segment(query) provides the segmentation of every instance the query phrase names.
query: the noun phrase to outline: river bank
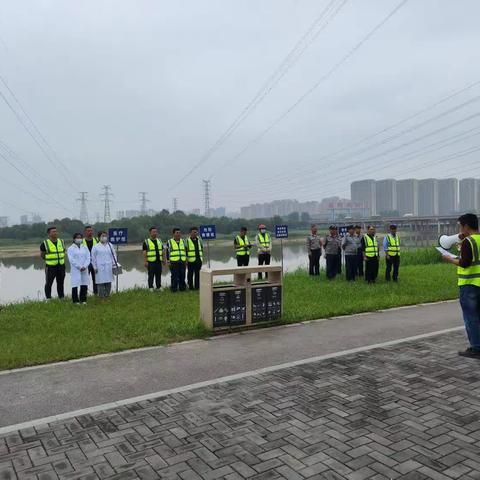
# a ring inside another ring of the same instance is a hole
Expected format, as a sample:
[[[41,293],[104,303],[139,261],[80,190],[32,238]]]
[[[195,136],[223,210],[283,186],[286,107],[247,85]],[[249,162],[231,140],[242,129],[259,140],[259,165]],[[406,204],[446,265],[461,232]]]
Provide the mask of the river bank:
[[[173,294],[167,290],[153,293],[143,288],[121,292],[112,296],[108,303],[102,304],[95,298],[90,298],[87,306],[74,306],[69,300],[45,302],[33,301],[4,306],[0,312],[0,369],[8,369],[82,357],[96,354],[155,345],[162,345],[195,338],[203,338],[209,335],[199,320],[199,301],[197,292],[188,292]],[[457,297],[455,270],[449,265],[439,263],[429,264],[409,264],[408,260],[401,270],[401,278],[398,284],[384,282],[382,268],[377,285],[366,285],[362,280],[349,285],[342,277],[328,283],[323,272],[320,277],[312,278],[303,270],[285,274],[284,283],[284,315],[281,323],[293,323],[308,320],[372,311],[413,304],[453,299]]]

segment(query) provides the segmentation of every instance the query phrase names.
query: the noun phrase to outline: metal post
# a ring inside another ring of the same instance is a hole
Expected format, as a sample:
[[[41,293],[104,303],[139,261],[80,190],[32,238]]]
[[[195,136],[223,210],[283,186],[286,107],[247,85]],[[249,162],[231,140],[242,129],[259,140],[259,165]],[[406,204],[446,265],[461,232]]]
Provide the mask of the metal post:
[[[281,245],[281,260],[282,272],[282,276],[283,274],[284,261],[283,254],[283,240],[281,237],[280,241]],[[283,299],[283,296],[282,297]]]
[[[119,276],[117,273],[116,278],[116,293],[118,293],[119,283]],[[117,265],[118,263],[118,258],[119,246],[117,243],[116,247],[117,259]]]
[[[210,242],[207,238],[207,254],[208,262],[208,266],[209,270],[211,268],[210,259]]]

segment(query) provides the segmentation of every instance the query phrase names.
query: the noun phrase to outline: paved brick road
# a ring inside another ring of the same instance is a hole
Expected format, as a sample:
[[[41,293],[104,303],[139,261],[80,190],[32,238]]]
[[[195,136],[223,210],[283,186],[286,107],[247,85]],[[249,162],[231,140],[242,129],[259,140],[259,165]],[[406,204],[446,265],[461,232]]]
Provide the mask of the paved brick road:
[[[458,333],[299,366],[132,405],[8,435],[0,439],[0,479],[27,478],[45,480],[53,478],[172,479],[307,479],[480,479],[480,362],[458,358],[455,350],[464,346],[464,335]]]

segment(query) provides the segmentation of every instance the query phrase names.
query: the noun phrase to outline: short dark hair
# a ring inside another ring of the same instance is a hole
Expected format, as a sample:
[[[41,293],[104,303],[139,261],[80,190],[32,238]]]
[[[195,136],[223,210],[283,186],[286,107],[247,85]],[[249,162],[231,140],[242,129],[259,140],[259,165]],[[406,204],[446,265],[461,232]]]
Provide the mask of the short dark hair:
[[[86,225],[84,228],[84,230],[92,228],[90,229],[92,229],[94,228],[90,225]]]
[[[241,228],[240,226],[240,231],[246,231],[244,232],[248,231],[247,227],[243,226]]]
[[[198,227],[194,226],[192,226],[191,228],[190,226],[189,232],[192,232],[194,230],[198,231]]]
[[[47,234],[49,234],[51,230],[57,229],[57,227],[55,226],[51,226],[47,228]]]
[[[354,226],[355,229],[361,229],[362,227],[361,226],[357,224],[357,225]]]
[[[316,224],[312,224],[310,228],[313,229],[313,228],[317,228],[317,225]]]
[[[156,226],[152,226],[149,228],[149,232],[150,232],[155,229],[156,231],[157,227]]]
[[[347,231],[355,228],[354,227],[353,225],[349,225],[345,228],[347,228]]]
[[[107,232],[105,231],[99,231],[97,234],[98,238],[102,235],[104,234],[107,235]]]
[[[367,226],[367,229],[374,228],[376,228],[375,225],[371,224]]]
[[[178,231],[181,231],[181,229],[177,227],[176,227],[172,229],[172,233],[174,234]]]
[[[74,240],[79,237],[83,238],[83,235],[80,233],[75,233],[73,236],[73,240]]]
[[[458,222],[463,226],[467,226],[474,230],[478,230],[479,223],[478,220],[478,216],[475,214],[471,213],[467,213],[467,214],[462,215],[458,218]]]

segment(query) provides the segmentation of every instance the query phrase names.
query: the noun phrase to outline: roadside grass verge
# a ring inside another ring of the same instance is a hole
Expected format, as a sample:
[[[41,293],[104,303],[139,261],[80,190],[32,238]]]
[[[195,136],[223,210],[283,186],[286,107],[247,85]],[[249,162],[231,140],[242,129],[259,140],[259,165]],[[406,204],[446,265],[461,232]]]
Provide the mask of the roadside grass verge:
[[[208,333],[199,320],[199,301],[197,292],[188,292],[173,294],[169,291],[155,292],[137,289],[114,294],[108,303],[100,303],[97,298],[89,298],[88,306],[75,306],[70,301],[28,302],[4,306],[0,312],[0,369],[8,369],[82,357],[96,354],[207,337]],[[292,323],[307,320],[371,311],[399,306],[457,298],[455,270],[450,265],[440,264],[424,265],[406,265],[400,269],[400,283],[387,283],[382,279],[385,270],[381,269],[378,284],[368,285],[361,281],[349,284],[341,277],[330,282],[326,280],[324,272],[318,277],[311,277],[303,270],[284,275],[284,312],[283,323]]]

